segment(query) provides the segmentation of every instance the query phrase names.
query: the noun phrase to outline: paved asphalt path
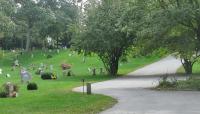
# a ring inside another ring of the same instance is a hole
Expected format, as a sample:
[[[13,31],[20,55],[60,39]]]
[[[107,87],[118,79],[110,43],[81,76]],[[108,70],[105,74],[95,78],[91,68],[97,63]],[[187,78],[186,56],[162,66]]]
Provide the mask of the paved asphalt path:
[[[180,60],[177,59],[171,56],[169,56],[159,61],[131,73],[126,76],[111,80],[92,84],[92,89],[93,93],[102,94],[110,96],[117,99],[118,103],[110,109],[101,112],[101,114],[200,114],[200,92],[182,91],[157,91],[148,89],[155,86],[158,84],[161,75],[170,74],[175,74],[176,70],[181,66]],[[81,92],[82,88],[83,87],[79,87],[74,89],[74,91]]]

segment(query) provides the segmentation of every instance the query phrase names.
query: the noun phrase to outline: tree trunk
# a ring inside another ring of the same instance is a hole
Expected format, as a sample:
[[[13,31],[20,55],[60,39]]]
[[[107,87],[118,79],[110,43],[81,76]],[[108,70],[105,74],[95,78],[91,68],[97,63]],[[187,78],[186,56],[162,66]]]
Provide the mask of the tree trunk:
[[[109,68],[109,74],[112,76],[116,76],[118,72],[118,69],[119,57],[115,57],[115,56],[111,58]]]
[[[26,47],[25,51],[29,51],[31,38],[30,37],[30,28],[28,28],[26,38]]]
[[[184,59],[184,62],[182,62],[184,69],[187,75],[188,74],[192,74],[192,69],[193,65],[192,62],[186,59]]]
[[[56,46],[57,45],[56,47],[58,50],[59,46],[59,40],[58,42],[59,38],[57,36],[57,42]]]

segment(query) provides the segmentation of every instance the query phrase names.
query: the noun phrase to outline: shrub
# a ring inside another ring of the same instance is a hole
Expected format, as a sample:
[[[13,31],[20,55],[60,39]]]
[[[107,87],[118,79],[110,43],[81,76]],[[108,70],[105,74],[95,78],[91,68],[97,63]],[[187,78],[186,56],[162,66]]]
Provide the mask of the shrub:
[[[168,76],[164,76],[162,80],[160,81],[158,86],[155,88],[164,88],[162,89],[169,88],[177,88],[175,87],[179,84],[178,83],[176,79],[171,79],[171,81],[169,81],[167,80]]]
[[[49,59],[53,57],[52,55],[47,55],[47,59]]]
[[[42,73],[41,77],[43,80],[52,79],[57,79],[56,75],[52,73]]]
[[[124,56],[119,60],[123,63],[127,63],[128,62],[128,58],[125,56]]]
[[[160,48],[158,49],[153,51],[151,55],[154,56],[162,57],[169,54],[169,51],[165,48]]]
[[[38,88],[37,84],[35,83],[29,83],[27,86],[27,90],[37,90]]]
[[[0,91],[0,98],[6,98],[8,94],[6,91]]]

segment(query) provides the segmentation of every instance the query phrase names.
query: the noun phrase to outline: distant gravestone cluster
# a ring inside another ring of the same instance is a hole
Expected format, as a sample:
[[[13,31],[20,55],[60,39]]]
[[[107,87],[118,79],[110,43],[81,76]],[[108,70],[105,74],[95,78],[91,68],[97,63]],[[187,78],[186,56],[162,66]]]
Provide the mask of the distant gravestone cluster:
[[[105,73],[103,68],[101,67],[102,68],[98,68],[92,67],[94,68],[88,68],[88,72],[91,73],[92,73],[93,76],[97,75],[97,70],[99,70],[99,74],[101,75]]]

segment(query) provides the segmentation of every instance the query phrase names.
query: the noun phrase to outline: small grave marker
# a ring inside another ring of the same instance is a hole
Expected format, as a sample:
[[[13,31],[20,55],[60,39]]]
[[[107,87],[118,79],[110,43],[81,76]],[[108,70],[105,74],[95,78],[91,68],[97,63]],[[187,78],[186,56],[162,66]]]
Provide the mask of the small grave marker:
[[[26,68],[23,68],[23,70],[22,68],[20,72],[21,76],[21,82],[23,83],[26,82],[24,83],[29,83],[30,79],[31,81],[31,76],[29,72],[24,69]]]

